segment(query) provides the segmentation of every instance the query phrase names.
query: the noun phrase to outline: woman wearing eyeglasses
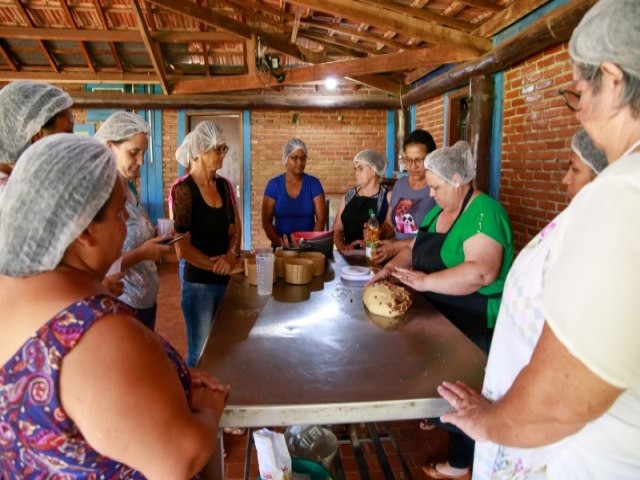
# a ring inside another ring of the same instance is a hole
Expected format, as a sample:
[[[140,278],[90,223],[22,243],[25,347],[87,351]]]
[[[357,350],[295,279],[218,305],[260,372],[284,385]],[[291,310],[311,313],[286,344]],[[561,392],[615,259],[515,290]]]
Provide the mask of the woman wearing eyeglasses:
[[[415,130],[409,134],[403,145],[402,161],[409,175],[396,180],[393,189],[388,195],[389,207],[385,221],[381,226],[380,236],[383,239],[373,253],[375,263],[383,263],[391,258],[403,247],[410,245],[411,241],[417,234],[420,225],[424,217],[436,203],[429,194],[424,163],[426,156],[436,149],[436,145],[430,133],[424,130]]]
[[[290,138],[283,148],[282,159],[286,171],[282,174],[268,181],[264,194],[262,208],[262,226],[273,247],[288,245],[288,237],[291,233],[299,231],[321,231],[325,229],[327,219],[326,202],[323,188],[318,178],[304,173],[308,156],[307,146],[303,141],[297,138]]]
[[[186,261],[181,294],[181,305],[186,324],[188,350],[187,363],[190,367],[196,365],[229,280],[236,258],[235,246],[237,242],[236,211],[228,181],[215,175],[221,167],[228,148],[222,129],[212,122],[203,121],[188,135],[176,152],[176,158],[181,165],[189,164],[189,174],[173,188],[172,212],[177,233],[188,234],[176,243],[177,255]]]

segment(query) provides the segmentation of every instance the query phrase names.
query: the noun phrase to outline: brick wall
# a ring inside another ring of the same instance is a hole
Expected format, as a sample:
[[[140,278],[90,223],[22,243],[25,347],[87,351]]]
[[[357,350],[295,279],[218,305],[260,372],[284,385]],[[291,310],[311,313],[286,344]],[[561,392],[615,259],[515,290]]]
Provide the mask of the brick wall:
[[[559,88],[570,86],[571,80],[571,68],[566,44],[561,44],[532,57],[504,72],[504,88],[502,154],[500,176],[500,200],[510,214],[517,251],[521,248],[567,205],[566,188],[560,183],[567,167],[571,138],[579,126],[574,114],[565,106],[557,93]],[[437,96],[416,106],[416,125],[431,132],[439,148],[444,142],[444,96]]]
[[[307,164],[306,173],[319,177],[327,194],[340,194],[354,184],[353,158],[358,151],[367,148],[374,148],[384,153],[386,146],[386,111],[360,110],[257,110],[251,113],[251,174],[252,178],[251,215],[252,242],[254,247],[263,247],[269,244],[261,226],[261,209],[263,193],[268,180],[284,171],[281,156],[282,148],[288,139],[295,136],[305,141],[309,150],[309,160]]]
[[[438,148],[442,147],[444,144],[444,95],[440,95],[421,103],[416,106],[416,128],[426,130],[431,134],[435,141]]]
[[[521,248],[567,205],[566,188],[560,183],[567,167],[571,138],[579,126],[574,114],[566,107],[557,93],[558,89],[570,85],[572,77],[570,63],[566,44],[561,44],[535,56],[505,72],[504,79],[504,103],[500,199],[510,215],[517,250]]]

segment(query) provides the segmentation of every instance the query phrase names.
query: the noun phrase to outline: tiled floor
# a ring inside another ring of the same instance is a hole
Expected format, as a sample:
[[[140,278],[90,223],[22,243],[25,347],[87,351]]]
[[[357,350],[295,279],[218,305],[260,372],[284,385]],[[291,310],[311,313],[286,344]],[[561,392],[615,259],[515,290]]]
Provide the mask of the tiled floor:
[[[427,463],[446,460],[447,434],[440,430],[423,431],[419,429],[418,421],[404,421],[377,425],[379,430],[384,432],[387,425],[409,469],[412,479],[427,479],[420,468]],[[177,264],[173,262],[161,264],[159,270],[161,281],[158,304],[157,331],[171,342],[183,355],[186,351],[186,341],[183,318],[180,308],[180,287],[177,270]],[[225,435],[225,448],[227,455],[225,462],[225,479],[230,480],[239,480],[244,478],[244,468],[247,439],[247,434],[240,436]],[[345,480],[353,480],[360,478],[356,456],[350,444],[340,444],[340,452]],[[371,480],[376,480],[385,478],[371,443],[363,441],[361,446]],[[391,442],[382,442],[394,475],[396,479],[405,479],[409,478],[403,469]],[[257,461],[254,448],[250,479],[258,478]],[[368,436],[365,426],[360,424],[357,428],[359,438]],[[347,438],[343,427],[334,426],[339,438]]]

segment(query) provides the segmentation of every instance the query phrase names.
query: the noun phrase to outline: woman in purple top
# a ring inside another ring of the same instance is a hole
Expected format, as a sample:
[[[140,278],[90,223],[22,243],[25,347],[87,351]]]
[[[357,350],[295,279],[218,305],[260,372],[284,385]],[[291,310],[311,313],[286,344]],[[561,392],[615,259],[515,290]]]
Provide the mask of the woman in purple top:
[[[327,218],[325,195],[320,181],[315,177],[304,173],[308,154],[307,146],[301,139],[291,138],[285,145],[282,156],[282,160],[286,168],[285,173],[269,180],[264,193],[262,208],[262,225],[265,232],[274,247],[287,244],[289,235],[294,232],[301,231],[320,231],[325,229]]]

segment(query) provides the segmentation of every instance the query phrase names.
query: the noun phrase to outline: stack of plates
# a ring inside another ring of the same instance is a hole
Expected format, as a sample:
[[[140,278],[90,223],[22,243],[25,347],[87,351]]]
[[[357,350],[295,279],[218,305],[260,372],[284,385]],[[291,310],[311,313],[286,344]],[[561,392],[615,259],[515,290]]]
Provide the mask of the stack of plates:
[[[342,283],[349,286],[363,286],[370,281],[373,276],[372,270],[368,267],[356,266],[347,266],[342,269],[340,277]]]

